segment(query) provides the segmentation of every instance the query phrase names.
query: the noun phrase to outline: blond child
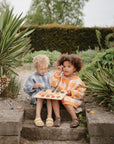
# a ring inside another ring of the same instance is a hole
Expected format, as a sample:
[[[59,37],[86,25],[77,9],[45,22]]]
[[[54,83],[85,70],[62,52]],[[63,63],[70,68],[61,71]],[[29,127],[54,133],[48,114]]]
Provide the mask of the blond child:
[[[60,90],[64,90],[68,92],[67,93],[63,99],[62,98],[62,103],[70,115],[72,119],[72,121],[70,125],[71,128],[77,127],[79,124],[78,117],[77,119],[76,111],[75,111],[82,103],[83,99],[85,95],[85,91],[84,84],[77,74],[75,74],[75,72],[79,72],[81,70],[82,64],[81,58],[73,54],[71,55],[62,55],[58,61],[57,62],[57,66],[58,64],[57,70],[50,78],[50,82],[53,87]],[[54,126],[59,127],[61,122],[60,114],[60,110],[59,101],[53,99],[52,104],[55,115],[55,119]]]
[[[31,97],[31,104],[34,104],[36,99],[33,96],[43,89],[47,89],[51,88],[49,80],[50,75],[47,71],[47,70],[49,63],[49,58],[45,55],[38,55],[33,58],[33,60],[34,66],[36,70],[36,72],[35,72],[29,76],[27,80],[25,85],[25,89],[24,89],[26,93],[28,93]],[[44,123],[41,118],[41,111],[43,103],[43,99],[37,98],[36,105],[36,116],[34,121],[35,125],[41,127],[39,126],[44,126]],[[49,127],[53,126],[52,111],[52,105],[51,100],[47,100],[47,113],[46,126]]]

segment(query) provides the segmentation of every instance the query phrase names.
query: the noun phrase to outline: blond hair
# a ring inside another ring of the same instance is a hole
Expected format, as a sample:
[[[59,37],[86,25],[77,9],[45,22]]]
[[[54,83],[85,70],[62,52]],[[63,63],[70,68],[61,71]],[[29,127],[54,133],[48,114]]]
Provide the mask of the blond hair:
[[[45,55],[40,54],[40,55],[35,56],[33,59],[34,66],[39,66],[44,65],[48,66],[49,64],[49,58]]]

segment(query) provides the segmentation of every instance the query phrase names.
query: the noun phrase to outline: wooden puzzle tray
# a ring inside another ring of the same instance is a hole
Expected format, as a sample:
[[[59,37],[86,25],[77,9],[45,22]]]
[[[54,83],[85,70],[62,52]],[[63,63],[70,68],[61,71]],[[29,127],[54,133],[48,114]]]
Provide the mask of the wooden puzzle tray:
[[[51,89],[47,89],[47,90],[44,89],[35,95],[33,96],[36,98],[50,99],[58,100],[62,100],[65,95],[66,95],[66,91],[60,90]]]

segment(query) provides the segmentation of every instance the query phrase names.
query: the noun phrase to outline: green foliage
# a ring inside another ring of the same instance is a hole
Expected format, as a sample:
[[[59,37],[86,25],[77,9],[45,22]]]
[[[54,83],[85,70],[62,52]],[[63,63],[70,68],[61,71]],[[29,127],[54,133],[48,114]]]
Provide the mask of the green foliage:
[[[28,10],[27,19],[27,24],[38,24],[38,25],[54,23],[65,24],[70,24],[80,26],[78,25],[83,25],[82,16],[83,18],[83,13],[82,11],[85,4],[88,0],[75,1],[73,0],[57,1],[59,0],[33,0],[29,12]]]
[[[81,127],[85,127],[86,125],[86,117],[84,113],[80,114],[79,113],[78,119],[79,117],[80,125]]]
[[[110,109],[114,110],[113,108],[114,106],[114,47],[109,49],[108,49],[103,52],[98,53],[94,59],[93,57],[93,62],[85,67],[81,75],[82,76],[81,78],[85,81],[87,90],[87,94],[91,96],[95,96],[99,103],[99,105],[102,105],[108,107]]]
[[[98,42],[100,49],[102,49],[101,40],[102,36],[100,31],[98,30],[96,30],[96,34]]]
[[[108,107],[110,109],[114,110],[114,68],[108,67],[105,68],[105,67],[98,63],[98,67],[94,73],[93,73],[90,71],[89,71],[84,74],[84,82],[85,80],[87,90],[86,93],[91,96],[95,96],[99,103],[99,105],[102,105]]]
[[[22,58],[22,62],[27,63],[29,63],[33,61],[33,57],[40,54],[44,54],[47,55],[50,60],[50,65],[51,65],[60,57],[61,53],[55,50],[53,52],[47,51],[40,50],[42,51],[33,52],[35,53],[30,53],[26,55]]]
[[[85,51],[81,51],[76,54],[79,55],[82,59],[82,61],[84,65],[87,64],[91,63],[93,59],[94,57],[95,59],[95,57],[99,51],[100,50],[96,48],[95,50],[89,49]]]
[[[95,65],[96,68],[98,68],[98,62],[103,66],[107,68],[111,67],[112,69],[114,65],[114,47],[113,47],[109,49],[108,49],[104,52],[98,54],[93,60],[92,65]]]
[[[96,34],[99,46],[100,49],[105,49],[110,48],[109,45],[110,47],[109,42],[110,38],[113,37],[114,39],[114,30],[113,33],[110,33],[106,35],[104,39],[103,38],[101,32],[98,30],[96,30]],[[104,41],[104,46],[101,42],[101,40]]]
[[[76,50],[79,48],[80,51],[84,50],[82,51],[88,50],[88,48],[95,49],[95,47],[98,47],[98,44],[95,31],[97,29],[101,31],[102,33],[102,37],[105,37],[108,33],[112,33],[112,32],[114,29],[114,27],[110,28],[88,28],[78,27],[70,25],[65,25],[52,24],[48,25],[42,26],[35,25],[37,26],[32,26],[31,29],[35,29],[35,31],[30,35],[31,41],[31,48],[34,48],[34,51],[45,50],[47,50],[52,51],[56,49],[56,50],[61,52],[62,53],[76,53]],[[22,27],[21,30],[23,30],[28,27],[26,26],[27,27]],[[113,37],[112,39],[109,41],[113,41]],[[104,45],[103,43],[102,45]]]
[[[14,72],[14,68],[18,65],[20,64],[20,59],[19,61],[20,56],[21,56],[29,51],[30,45],[30,41],[29,37],[26,37],[33,31],[28,31],[28,29],[26,29],[20,32],[19,31],[20,26],[22,26],[24,19],[25,18],[21,18],[21,15],[17,16],[18,15],[14,16],[13,13],[13,9],[10,11],[8,10],[4,13],[0,15],[0,76],[2,76],[4,74],[10,74],[12,73],[17,74]]]
[[[6,10],[10,10],[10,4],[6,1],[8,0],[2,0],[0,3],[0,15],[6,11]]]
[[[114,66],[114,47],[113,47],[109,49],[108,49],[103,52],[102,51],[98,53],[95,57],[95,58],[92,59],[92,63],[89,64],[84,67],[83,70],[80,75],[83,80],[84,76],[84,73],[87,71],[91,71],[93,74],[96,70],[97,68],[98,70],[98,63],[100,63],[100,65],[106,68],[110,68],[108,67],[113,68]]]
[[[17,97],[20,89],[20,84],[16,79],[16,77],[11,77],[10,81],[8,85],[2,92],[0,95],[0,97],[5,98],[9,98],[9,97],[13,99]]]

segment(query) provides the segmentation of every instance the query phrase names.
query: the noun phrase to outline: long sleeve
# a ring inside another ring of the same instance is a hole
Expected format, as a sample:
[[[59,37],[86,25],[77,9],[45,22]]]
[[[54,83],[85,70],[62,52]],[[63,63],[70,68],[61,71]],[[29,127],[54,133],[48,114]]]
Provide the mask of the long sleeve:
[[[32,74],[31,74],[28,78],[25,84],[24,91],[30,95],[32,95],[34,93],[35,94],[39,92],[41,90],[45,88],[46,89],[50,88],[51,87],[50,84],[49,80],[50,74],[48,72],[43,75],[41,75],[36,72]],[[38,88],[34,88],[33,90],[33,87],[35,83],[38,83],[42,85]]]
[[[30,95],[32,95],[35,91],[36,93],[36,89],[33,89],[33,87],[36,82],[34,78],[33,79],[33,75],[30,75],[27,80],[24,87],[24,91]]]
[[[33,87],[35,83],[31,77],[29,77],[26,82],[24,89],[25,92],[28,93],[36,91],[35,90],[34,88],[33,90]]]
[[[51,76],[50,77],[50,81],[51,87],[52,85],[55,89],[57,87],[61,79],[61,76],[57,76],[56,72]]]
[[[84,81],[83,83],[79,77],[78,81],[78,85],[75,86],[74,90],[71,90],[71,97],[78,99],[80,99],[80,100],[84,98],[85,94],[85,90],[87,90],[83,87],[85,86]]]

